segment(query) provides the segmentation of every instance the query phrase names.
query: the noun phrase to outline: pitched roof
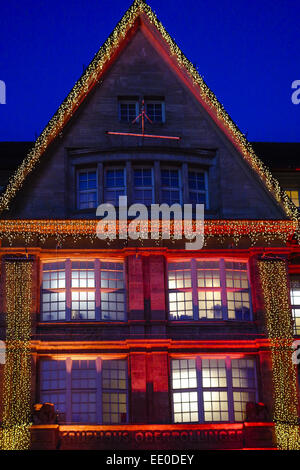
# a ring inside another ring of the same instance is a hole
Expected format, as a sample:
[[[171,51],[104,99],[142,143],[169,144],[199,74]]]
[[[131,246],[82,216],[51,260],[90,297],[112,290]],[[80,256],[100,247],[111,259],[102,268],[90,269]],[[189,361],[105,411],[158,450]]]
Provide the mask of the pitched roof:
[[[0,198],[0,212],[9,208],[10,203],[23,184],[27,176],[35,167],[37,163],[46,150],[77,110],[94,86],[98,84],[100,78],[112,62],[131,31],[140,23],[152,30],[153,36],[161,42],[168,56],[181,71],[192,91],[212,118],[224,132],[240,153],[260,178],[278,202],[282,204],[287,216],[297,220],[299,216],[298,210],[280,187],[279,183],[256,155],[251,145],[232,120],[214,94],[208,87],[194,66],[185,56],[175,42],[167,32],[149,5],[143,0],[135,0],[129,8],[89,65],[36,141],[33,148],[29,152],[12,177]]]

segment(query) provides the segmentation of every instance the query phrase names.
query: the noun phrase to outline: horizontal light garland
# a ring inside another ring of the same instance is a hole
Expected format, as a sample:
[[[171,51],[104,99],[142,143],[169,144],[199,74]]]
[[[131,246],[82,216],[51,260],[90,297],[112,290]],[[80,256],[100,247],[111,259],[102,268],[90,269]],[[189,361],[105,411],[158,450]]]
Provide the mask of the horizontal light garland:
[[[55,237],[57,241],[62,242],[68,237],[72,237],[75,241],[84,238],[88,238],[92,242],[97,240],[96,228],[99,220],[74,219],[72,220],[0,220],[0,239],[7,239],[11,245],[14,240],[22,238],[27,245],[37,239],[43,244],[49,237]],[[297,222],[288,220],[284,221],[269,221],[229,220],[216,220],[214,221],[205,221],[204,226],[205,240],[206,244],[211,238],[218,238],[221,242],[225,242],[228,237],[232,238],[236,245],[244,237],[249,238],[252,246],[256,244],[260,238],[268,244],[275,240],[280,240],[285,243],[294,236],[300,245],[299,229]],[[148,221],[148,232],[150,235],[151,229],[151,223],[159,227],[160,239],[165,226],[166,228],[168,223],[158,223]],[[173,220],[170,223],[170,234],[175,238],[178,231],[174,225]],[[118,233],[119,228],[118,220],[116,223],[116,232]],[[144,228],[147,234],[147,221]],[[196,228],[194,221],[194,231]],[[179,233],[182,233],[182,228]]]
[[[128,32],[134,25],[137,18],[144,13],[150,22],[157,28],[169,50],[170,56],[174,57],[178,65],[186,71],[194,85],[198,87],[201,98],[217,121],[224,127],[234,144],[253,169],[257,173],[278,202],[282,204],[287,216],[295,220],[299,220],[299,211],[280,186],[269,170],[256,155],[251,145],[241,132],[199,74],[195,67],[184,55],[175,42],[167,32],[149,5],[142,0],[135,0],[117,25],[112,33],[105,42],[83,74],[36,141],[34,146],[10,180],[8,185],[0,199],[0,212],[8,209],[11,201],[23,184],[26,177],[35,167],[41,156],[56,137],[61,134],[64,126],[74,114],[91,89],[99,82],[101,75],[107,66]]]
[[[6,359],[4,373],[3,408],[3,424],[1,432],[0,447],[4,450],[25,450],[30,448],[30,405],[31,383],[30,343],[31,325],[31,303],[32,295],[31,291],[32,261],[25,260],[5,261],[6,301]]]
[[[283,260],[270,260],[266,261],[259,261],[258,265],[265,305],[266,325],[271,347],[274,402],[274,417],[276,438],[278,448],[284,450],[300,450],[300,442],[298,424],[297,401],[297,384],[296,369],[292,362],[292,343],[293,339],[292,326],[292,316],[289,301],[289,291],[287,282],[288,276],[286,264]]]

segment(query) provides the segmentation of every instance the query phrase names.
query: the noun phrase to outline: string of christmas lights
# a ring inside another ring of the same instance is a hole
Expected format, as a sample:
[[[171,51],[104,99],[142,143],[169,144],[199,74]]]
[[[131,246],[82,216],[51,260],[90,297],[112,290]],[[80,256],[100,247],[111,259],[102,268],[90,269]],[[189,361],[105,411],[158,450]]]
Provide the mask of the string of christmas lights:
[[[4,262],[6,289],[6,359],[4,373],[3,414],[3,422],[0,439],[1,450],[25,450],[30,448],[30,410],[31,376],[30,342],[31,326],[31,306],[32,294],[31,290],[32,272],[32,261],[26,260],[10,260]]]
[[[207,105],[215,119],[224,127],[233,142],[245,159],[259,176],[269,190],[283,207],[288,217],[299,222],[299,211],[287,195],[280,187],[279,183],[272,175],[270,171],[256,155],[251,145],[235,124],[216,97],[206,84],[194,66],[185,56],[175,42],[167,32],[149,5],[143,0],[135,0],[131,6],[126,12],[111,34],[97,53],[92,61],[38,138],[35,144],[10,180],[6,189],[0,199],[0,212],[8,209],[11,201],[23,184],[26,177],[35,167],[41,156],[56,137],[61,134],[64,126],[74,114],[91,89],[99,82],[102,73],[128,32],[133,26],[137,18],[143,13],[149,21],[156,27],[168,48],[170,56],[174,57],[179,67],[184,68],[193,83],[198,89],[203,102]]]
[[[74,220],[0,220],[0,239],[4,240],[8,240],[9,244],[13,244],[14,240],[21,238],[27,245],[37,240],[44,244],[48,238],[53,237],[62,245],[67,237],[72,237],[75,242],[83,238],[93,242],[98,239],[96,229],[99,221],[94,219],[86,219]],[[300,239],[297,222],[288,220],[253,221],[245,220],[209,220],[204,222],[205,245],[211,238],[217,238],[222,244],[230,237],[236,246],[243,237],[249,238],[252,247],[260,240],[269,245],[274,240],[279,240],[285,243],[294,236],[300,245]],[[168,222],[157,222],[149,221],[142,224],[142,228],[140,232],[140,240],[151,238],[151,224],[157,227],[159,238],[158,242],[162,241],[162,232],[168,228]],[[182,227],[177,225],[170,221],[170,233],[173,242],[179,238],[184,238]],[[107,243],[110,243],[113,238],[114,229],[107,225]],[[119,234],[119,224],[116,220],[116,234]],[[196,223],[194,220],[193,230],[196,231]]]
[[[264,299],[267,330],[271,345],[274,403],[274,413],[275,431],[278,448],[282,450],[300,450],[300,439],[298,427],[297,398],[297,382],[296,369],[292,362],[292,343],[293,339],[292,320],[289,298],[289,291],[287,283],[288,275],[286,264],[284,260],[269,260],[265,261],[259,261],[258,265]]]

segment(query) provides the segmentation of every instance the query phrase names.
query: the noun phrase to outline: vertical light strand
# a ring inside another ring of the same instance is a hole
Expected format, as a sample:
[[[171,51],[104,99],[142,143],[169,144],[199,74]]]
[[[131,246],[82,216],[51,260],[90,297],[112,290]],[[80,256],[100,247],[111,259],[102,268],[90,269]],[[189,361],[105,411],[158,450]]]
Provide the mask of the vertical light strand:
[[[300,450],[300,443],[298,426],[297,399],[297,382],[296,369],[292,362],[292,344],[293,338],[292,321],[292,317],[289,300],[288,277],[288,272],[286,264],[284,260],[267,260],[257,262],[262,286],[264,300],[267,332],[270,342],[271,348],[274,402],[274,418],[277,447],[282,450]]]
[[[6,312],[6,356],[4,374],[3,403],[3,422],[1,436],[1,449],[6,450],[25,450],[30,448],[30,413],[31,373],[30,343],[31,325],[32,281],[32,261],[27,259],[15,259],[11,258],[4,261],[5,274]]]

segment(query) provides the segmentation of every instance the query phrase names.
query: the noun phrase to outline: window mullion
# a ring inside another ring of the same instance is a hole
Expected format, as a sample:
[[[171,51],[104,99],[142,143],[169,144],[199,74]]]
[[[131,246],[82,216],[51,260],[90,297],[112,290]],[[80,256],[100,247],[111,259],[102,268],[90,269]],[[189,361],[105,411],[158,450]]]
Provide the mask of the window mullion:
[[[101,299],[100,278],[100,274],[101,264],[99,259],[95,259],[94,265],[95,285],[95,317],[96,321],[100,321],[101,319]]]
[[[226,283],[226,278],[225,261],[222,257],[220,260],[219,268],[220,266],[220,271],[221,291],[222,311],[222,314],[223,320],[227,320],[228,318],[227,298]]]
[[[71,320],[71,311],[72,307],[71,305],[72,301],[71,296],[71,260],[67,259],[65,263],[66,289],[66,320],[69,321]]]
[[[71,375],[72,371],[72,359],[73,358],[69,357],[66,360],[66,419],[67,423],[71,423],[72,421],[72,379]]]
[[[198,296],[197,275],[197,263],[196,259],[192,259],[191,262],[191,270],[192,290],[193,311],[193,319],[198,321],[199,317]]]
[[[202,372],[202,361],[200,356],[196,356],[196,364],[197,382],[198,402],[198,411],[199,423],[204,423],[204,410],[203,393]]]
[[[101,357],[97,357],[96,360],[96,364],[97,378],[96,383],[97,387],[96,392],[97,400],[97,423],[102,424],[103,419],[102,406],[102,362]]]
[[[227,393],[228,407],[229,419],[230,423],[235,421],[234,416],[234,405],[233,394],[232,377],[231,360],[229,356],[227,356],[225,360],[226,367],[227,387]]]

